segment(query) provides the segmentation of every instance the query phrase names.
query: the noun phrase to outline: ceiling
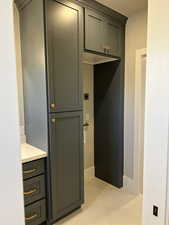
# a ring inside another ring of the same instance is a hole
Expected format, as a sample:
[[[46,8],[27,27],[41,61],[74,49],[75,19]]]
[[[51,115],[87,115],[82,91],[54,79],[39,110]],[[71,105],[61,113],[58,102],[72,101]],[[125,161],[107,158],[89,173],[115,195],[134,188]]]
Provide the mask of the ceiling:
[[[123,14],[124,15],[128,16],[140,10],[147,8],[148,2],[148,0],[95,0],[99,2],[100,2],[100,3],[105,5]]]

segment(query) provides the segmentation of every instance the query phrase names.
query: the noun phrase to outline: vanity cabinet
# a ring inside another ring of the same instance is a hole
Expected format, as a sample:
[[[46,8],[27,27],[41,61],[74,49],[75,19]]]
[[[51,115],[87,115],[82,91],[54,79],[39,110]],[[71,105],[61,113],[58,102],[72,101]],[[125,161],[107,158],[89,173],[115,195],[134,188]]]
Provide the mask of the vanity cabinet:
[[[33,161],[23,164],[23,176],[24,182],[23,180],[24,190],[24,194],[25,214],[25,224],[28,225],[40,225],[45,224],[45,223],[47,219],[46,212],[46,190],[45,167],[45,159],[41,159]]]
[[[47,217],[46,216],[46,202],[45,200],[41,200],[25,207],[25,219],[26,217],[25,224],[28,225],[46,225],[46,222],[43,221],[46,221]]]
[[[120,47],[121,39],[121,25],[108,17],[106,17],[93,11],[89,9],[85,9],[85,49],[87,50],[96,52],[111,56],[115,56],[117,57],[121,56],[121,45]]]
[[[45,179],[44,175],[40,175],[40,176],[32,178],[33,179],[25,180],[24,183],[24,199],[25,205],[29,204],[43,198],[45,198],[46,193],[45,192]]]
[[[41,174],[44,174],[45,172],[45,165],[43,160],[34,160],[36,161],[32,161],[31,163],[24,163],[23,166],[23,176],[24,180],[28,179],[29,178],[37,176]]]

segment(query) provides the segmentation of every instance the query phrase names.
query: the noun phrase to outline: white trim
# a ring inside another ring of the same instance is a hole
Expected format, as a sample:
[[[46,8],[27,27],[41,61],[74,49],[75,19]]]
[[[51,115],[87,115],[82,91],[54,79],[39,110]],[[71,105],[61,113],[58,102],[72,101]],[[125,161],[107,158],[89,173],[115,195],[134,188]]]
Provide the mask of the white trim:
[[[141,99],[142,97],[140,93],[141,93],[141,84],[142,70],[142,66],[141,61],[142,63],[142,58],[146,56],[146,49],[141,49],[136,51],[136,56],[135,79],[135,109],[134,128],[134,170],[133,187],[133,192],[136,194],[140,194],[140,178],[140,171],[141,167],[140,162],[141,155],[140,140],[140,134],[142,130],[143,128],[144,130],[143,124],[140,123],[141,119],[140,120],[141,114]]]
[[[84,175],[85,181],[89,181],[91,179],[95,176],[95,168],[93,167],[91,167],[84,170]]]
[[[165,216],[165,225],[169,225],[169,139],[168,141],[168,155],[167,160],[168,158],[167,162],[168,160],[167,165],[167,182],[166,193],[167,191],[166,196],[166,201]]]
[[[134,180],[129,177],[125,175],[124,174],[123,181],[123,189],[128,192],[131,193],[135,193],[135,187]]]

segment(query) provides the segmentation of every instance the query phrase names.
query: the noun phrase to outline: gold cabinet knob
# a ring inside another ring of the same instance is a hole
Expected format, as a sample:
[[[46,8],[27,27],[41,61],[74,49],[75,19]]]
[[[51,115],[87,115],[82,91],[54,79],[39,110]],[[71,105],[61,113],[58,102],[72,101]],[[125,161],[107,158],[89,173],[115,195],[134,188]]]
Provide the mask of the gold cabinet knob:
[[[55,104],[52,103],[51,106],[52,110],[53,109],[55,108]]]
[[[56,122],[56,119],[52,118],[54,119],[51,119],[51,122],[54,123]]]

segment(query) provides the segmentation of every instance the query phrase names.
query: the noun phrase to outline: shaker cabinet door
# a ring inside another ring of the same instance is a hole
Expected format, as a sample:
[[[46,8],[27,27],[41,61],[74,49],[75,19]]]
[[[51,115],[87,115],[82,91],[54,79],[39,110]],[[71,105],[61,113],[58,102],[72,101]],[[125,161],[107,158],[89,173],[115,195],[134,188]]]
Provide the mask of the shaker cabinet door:
[[[82,84],[81,63],[81,59],[83,44],[83,36],[82,9],[76,5],[67,2],[62,0],[57,1],[53,0],[49,0],[47,3],[47,40],[48,62],[48,81],[49,89],[49,112],[59,112],[79,110],[82,108]]]
[[[50,122],[50,144],[51,150],[50,148],[51,175],[51,179],[52,213],[52,221],[56,220],[67,214],[81,206],[83,202],[83,155],[82,120],[82,112],[70,112],[66,113],[58,113],[51,115]]]
[[[86,9],[85,10],[85,48],[88,50],[101,53],[104,53],[103,39],[104,23],[104,18],[100,15],[90,10]]]
[[[105,45],[107,49],[107,54],[115,56],[120,56],[120,52],[121,36],[121,29],[119,25],[117,25],[110,21],[106,21],[105,24],[104,41]]]
[[[89,51],[91,51],[109,56],[119,57],[120,55],[120,51],[121,35],[120,37],[121,31],[120,24],[116,23],[111,19],[107,17],[88,9],[85,9],[85,49]]]

